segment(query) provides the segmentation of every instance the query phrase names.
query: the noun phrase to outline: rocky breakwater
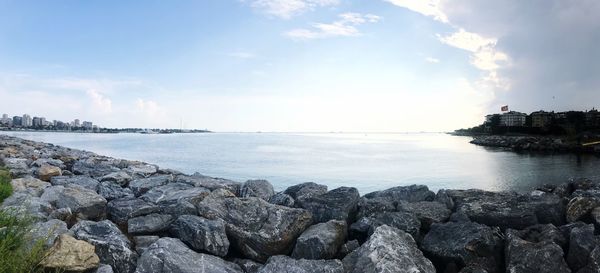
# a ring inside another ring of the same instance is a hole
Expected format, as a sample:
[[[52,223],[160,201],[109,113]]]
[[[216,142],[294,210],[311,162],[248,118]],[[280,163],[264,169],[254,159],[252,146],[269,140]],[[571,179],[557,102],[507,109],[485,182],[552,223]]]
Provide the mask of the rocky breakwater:
[[[0,135],[0,163],[10,169],[14,194],[2,203],[2,209],[32,214],[36,221],[33,237],[45,238],[49,254],[42,264],[50,270],[59,269],[71,272],[159,272],[296,273],[321,272],[326,273],[407,272],[422,273],[445,272],[521,273],[530,272],[600,272],[600,183],[584,179],[572,181],[559,186],[547,186],[525,194],[471,190],[441,190],[435,193],[419,185],[397,187],[360,196],[356,188],[344,187],[329,190],[326,186],[308,182],[276,193],[269,181],[253,180],[242,183],[199,175],[188,175],[141,162],[115,159],[77,150]]]
[[[555,137],[531,136],[514,136],[492,135],[487,135],[485,136],[475,136],[473,140],[470,143],[482,146],[504,148],[516,151],[556,152],[566,152],[589,153],[596,153],[600,152],[599,148],[592,146],[584,147],[580,145],[575,141],[568,141],[564,139]]]

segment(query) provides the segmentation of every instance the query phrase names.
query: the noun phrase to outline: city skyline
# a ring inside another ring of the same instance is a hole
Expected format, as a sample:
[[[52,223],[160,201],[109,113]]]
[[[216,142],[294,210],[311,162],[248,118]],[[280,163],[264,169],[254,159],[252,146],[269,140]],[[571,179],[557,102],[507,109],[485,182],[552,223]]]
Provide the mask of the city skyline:
[[[526,113],[541,109],[561,111],[593,108],[600,97],[599,63],[598,38],[600,1],[536,1],[529,3],[515,0],[487,3],[471,0],[382,0],[370,1],[346,0],[245,0],[157,2],[92,2],[58,1],[26,1],[1,1],[0,7],[0,110],[8,112],[25,112],[67,120],[73,115],[110,127],[173,128],[209,128],[216,131],[449,131],[481,124],[483,116],[507,104]]]

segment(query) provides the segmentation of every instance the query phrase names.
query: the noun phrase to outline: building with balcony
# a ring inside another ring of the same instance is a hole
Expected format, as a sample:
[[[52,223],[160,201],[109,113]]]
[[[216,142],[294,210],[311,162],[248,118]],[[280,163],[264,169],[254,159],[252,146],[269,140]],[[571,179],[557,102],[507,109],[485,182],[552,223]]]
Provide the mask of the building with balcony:
[[[510,111],[501,115],[500,120],[500,124],[501,126],[510,127],[520,127],[525,126],[527,117],[527,114],[519,112],[514,111]]]

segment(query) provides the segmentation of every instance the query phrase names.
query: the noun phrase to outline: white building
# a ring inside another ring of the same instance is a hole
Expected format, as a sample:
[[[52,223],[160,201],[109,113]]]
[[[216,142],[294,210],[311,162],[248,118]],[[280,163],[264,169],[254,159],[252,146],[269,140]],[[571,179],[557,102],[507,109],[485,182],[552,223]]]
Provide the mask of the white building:
[[[26,114],[24,114],[22,118],[22,126],[25,127],[31,127],[33,125],[33,121],[30,115]]]
[[[92,130],[93,128],[93,124],[92,122],[84,121],[82,124],[85,129],[88,130]]]
[[[514,111],[510,111],[501,115],[500,120],[500,122],[501,126],[512,127],[520,127],[525,126],[527,114]]]

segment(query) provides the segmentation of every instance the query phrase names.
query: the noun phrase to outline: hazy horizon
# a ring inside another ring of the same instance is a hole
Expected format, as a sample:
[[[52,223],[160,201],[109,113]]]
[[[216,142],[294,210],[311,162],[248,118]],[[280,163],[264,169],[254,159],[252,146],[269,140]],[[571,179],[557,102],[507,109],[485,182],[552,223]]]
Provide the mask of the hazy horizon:
[[[600,2],[592,0],[509,1],[441,0],[222,0],[166,2],[162,1],[28,1],[0,0],[0,114],[21,115],[26,113],[64,121],[89,120],[103,127],[170,128],[203,129],[219,132],[303,132],[308,133],[347,132],[370,133],[445,132],[482,123],[485,114],[499,112],[501,105],[509,105],[511,110],[530,112],[538,110],[585,110],[600,106],[600,62],[600,51],[595,48],[600,40]]]

